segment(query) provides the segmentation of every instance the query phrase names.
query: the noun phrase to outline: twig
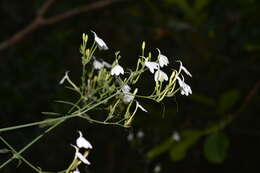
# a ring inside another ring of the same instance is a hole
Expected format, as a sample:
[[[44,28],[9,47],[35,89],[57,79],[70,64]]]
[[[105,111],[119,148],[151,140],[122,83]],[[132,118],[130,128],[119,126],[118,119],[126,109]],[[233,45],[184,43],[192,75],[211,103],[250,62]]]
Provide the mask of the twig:
[[[2,51],[16,44],[26,38],[27,35],[32,33],[41,27],[49,25],[52,25],[62,21],[66,19],[74,17],[82,13],[83,13],[98,9],[108,6],[113,3],[119,1],[117,0],[102,0],[77,8],[71,10],[48,18],[43,17],[49,9],[57,0],[47,0],[42,6],[39,10],[38,9],[37,15],[33,21],[23,29],[19,31],[12,36],[8,39],[0,43],[0,51]]]
[[[247,106],[253,99],[255,95],[256,95],[258,90],[260,87],[260,80],[259,80],[255,83],[254,87],[253,87],[245,98],[242,104],[238,110],[232,115],[237,116],[247,107]]]

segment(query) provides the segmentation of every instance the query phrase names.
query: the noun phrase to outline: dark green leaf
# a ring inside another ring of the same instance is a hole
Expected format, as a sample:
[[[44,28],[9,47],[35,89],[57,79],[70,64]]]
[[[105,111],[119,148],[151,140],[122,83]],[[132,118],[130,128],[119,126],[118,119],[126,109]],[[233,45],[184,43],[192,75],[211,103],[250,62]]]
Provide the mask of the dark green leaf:
[[[219,110],[217,110],[221,113],[224,113],[229,109],[237,102],[240,97],[240,93],[237,89],[233,89],[231,90],[230,90],[221,95],[219,99]]]
[[[148,152],[146,156],[150,159],[152,159],[167,151],[168,149],[169,151],[169,149],[175,141],[171,138],[173,137],[171,137],[167,139],[163,142],[157,146],[153,148],[153,149]]]
[[[213,163],[222,163],[225,159],[227,155],[227,151],[229,147],[229,140],[227,136],[221,133],[216,133],[208,136],[204,144],[204,154],[207,160]]]
[[[174,161],[176,161],[184,159],[188,150],[197,142],[204,133],[202,131],[196,130],[185,130],[180,133],[181,135],[181,140],[177,143],[173,144],[171,149],[169,154],[170,154],[171,159]]]

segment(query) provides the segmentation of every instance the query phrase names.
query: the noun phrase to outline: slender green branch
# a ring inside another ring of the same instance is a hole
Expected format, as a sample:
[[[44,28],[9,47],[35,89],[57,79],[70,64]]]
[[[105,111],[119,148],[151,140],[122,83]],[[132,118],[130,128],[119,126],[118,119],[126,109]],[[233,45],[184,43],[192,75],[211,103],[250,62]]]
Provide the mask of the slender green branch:
[[[17,151],[17,155],[20,155],[25,151],[31,146],[39,140],[46,134],[52,130],[64,121],[66,120],[64,119],[61,120],[52,126],[48,128],[48,129],[43,132],[45,133],[43,133],[37,137],[29,143],[18,152]],[[0,164],[0,169],[1,169],[14,159],[16,157],[11,157],[10,159],[5,162],[1,165]]]

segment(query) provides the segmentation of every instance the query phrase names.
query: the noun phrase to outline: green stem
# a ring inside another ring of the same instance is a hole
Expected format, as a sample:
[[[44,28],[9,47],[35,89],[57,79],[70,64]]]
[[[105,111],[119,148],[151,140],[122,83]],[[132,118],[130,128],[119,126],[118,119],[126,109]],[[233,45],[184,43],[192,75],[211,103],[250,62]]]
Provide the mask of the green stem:
[[[71,118],[79,115],[76,114],[72,114],[68,116],[65,116],[57,118],[50,119],[36,122],[32,123],[25,124],[21,125],[14,126],[0,129],[0,132],[9,131],[18,129],[28,127],[34,126],[42,124],[49,123],[65,119],[70,118]]]
[[[66,120],[64,119],[62,119],[62,120],[58,122],[46,130],[43,132],[45,133],[43,133],[37,137],[28,144],[18,152],[17,153],[18,156],[22,156],[20,155],[36,142],[40,139],[46,134],[52,130],[64,121]],[[14,159],[16,157],[11,157],[10,159],[5,162],[1,165],[0,164],[0,169],[1,169]],[[37,167],[36,169],[38,170]]]

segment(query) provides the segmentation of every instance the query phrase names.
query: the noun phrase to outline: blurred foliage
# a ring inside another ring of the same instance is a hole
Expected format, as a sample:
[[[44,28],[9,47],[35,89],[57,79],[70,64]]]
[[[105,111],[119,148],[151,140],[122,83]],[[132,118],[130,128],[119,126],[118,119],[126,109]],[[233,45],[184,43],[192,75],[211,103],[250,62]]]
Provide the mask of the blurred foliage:
[[[207,138],[204,144],[204,154],[208,161],[215,163],[222,163],[225,159],[227,155],[227,151],[229,147],[229,142],[228,137],[223,134],[219,133],[215,133],[217,134],[212,134],[209,136]]]
[[[176,60],[181,59],[194,76],[190,82],[194,94],[190,97],[184,97],[178,96],[159,105],[154,103],[146,102],[141,104],[149,111],[148,115],[140,113],[135,119],[133,128],[125,129],[90,124],[78,119],[67,122],[45,137],[24,154],[25,158],[42,167],[54,171],[66,166],[73,155],[73,149],[68,145],[75,141],[76,130],[81,130],[94,145],[94,149],[89,158],[92,164],[89,168],[82,168],[82,172],[89,170],[93,172],[152,172],[155,165],[160,162],[163,172],[251,172],[259,168],[258,160],[260,140],[259,92],[252,96],[252,101],[247,105],[242,107],[243,102],[258,80],[260,75],[260,1],[252,0],[164,0],[160,1],[150,0],[126,0],[101,9],[80,15],[57,24],[44,27],[29,35],[21,42],[0,53],[1,85],[0,84],[1,103],[0,128],[37,121],[47,118],[42,112],[63,112],[67,108],[52,101],[62,98],[75,99],[73,95],[58,84],[65,71],[70,69],[71,78],[79,81],[80,67],[79,46],[82,32],[90,33],[90,29],[95,30],[102,39],[106,41],[111,51],[95,55],[112,63],[114,50],[121,50],[122,58],[121,63],[131,68],[139,55],[138,49],[144,39],[148,48],[157,47],[168,57],[171,63],[170,68],[177,68]],[[0,5],[1,26],[0,31],[0,41],[4,41],[30,23],[44,0],[32,1],[15,1],[1,0]],[[43,131],[36,126],[0,134],[16,148],[21,148]],[[95,1],[76,0],[78,1],[57,1],[46,15],[49,16],[63,12],[72,8],[81,6]],[[33,172],[24,164],[17,166],[18,162],[14,161],[0,172]],[[135,137],[134,142],[127,141],[127,136],[130,131],[136,134],[139,129],[145,133],[142,139]],[[12,155],[5,151],[6,146],[0,143],[1,153],[1,163]],[[179,131],[181,139],[178,143],[172,139],[172,131]],[[140,85],[150,85],[144,77]],[[240,115],[233,116],[238,110]]]

